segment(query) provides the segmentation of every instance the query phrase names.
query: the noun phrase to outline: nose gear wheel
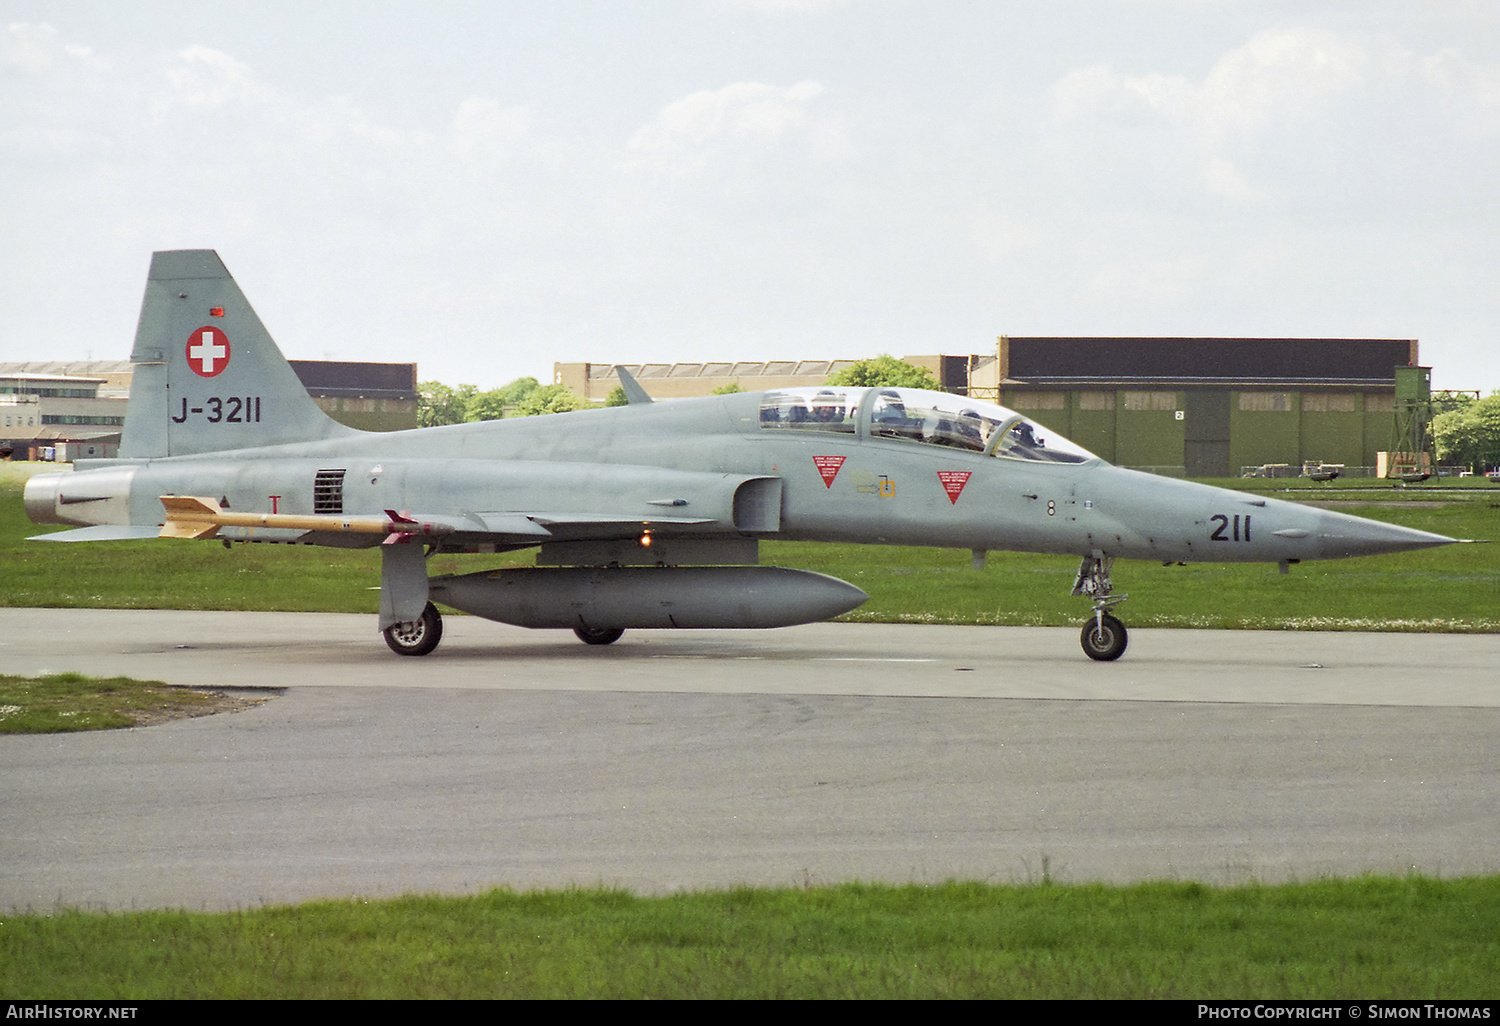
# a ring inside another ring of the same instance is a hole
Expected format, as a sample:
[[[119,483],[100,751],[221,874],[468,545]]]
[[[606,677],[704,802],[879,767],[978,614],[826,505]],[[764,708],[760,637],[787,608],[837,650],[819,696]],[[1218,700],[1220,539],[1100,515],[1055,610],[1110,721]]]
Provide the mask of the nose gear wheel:
[[[1086,655],[1097,661],[1114,661],[1123,654],[1129,642],[1125,624],[1108,611],[1127,598],[1126,594],[1114,595],[1110,575],[1113,558],[1096,555],[1083,557],[1072,592],[1076,596],[1087,596],[1093,600],[1094,614],[1083,625],[1081,643]]]
[[[1119,658],[1125,650],[1128,642],[1127,632],[1123,623],[1115,617],[1101,611],[1094,620],[1087,621],[1082,628],[1081,642],[1085,653],[1092,659],[1099,661],[1112,661]]]

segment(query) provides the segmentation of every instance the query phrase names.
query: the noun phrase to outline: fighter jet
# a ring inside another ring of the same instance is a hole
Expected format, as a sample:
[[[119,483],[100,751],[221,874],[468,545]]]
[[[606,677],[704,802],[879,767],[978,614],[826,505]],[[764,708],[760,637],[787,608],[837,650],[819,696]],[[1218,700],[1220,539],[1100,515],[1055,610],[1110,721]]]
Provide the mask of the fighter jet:
[[[509,625],[573,630],[585,643],[606,646],[630,628],[770,628],[827,619],[859,606],[866,593],[834,577],[759,564],[759,540],[778,539],[970,548],[977,566],[989,549],[1076,555],[1081,561],[1072,591],[1093,603],[1082,630],[1082,647],[1092,660],[1117,660],[1128,644],[1110,574],[1114,560],[1293,563],[1431,547],[1454,538],[1116,467],[1010,409],[957,395],[905,388],[793,388],[656,403],[622,370],[627,407],[392,432],[361,432],[336,423],[317,408],[214,251],[154,253],[133,350],[134,375],[118,458],[79,461],[72,473],[33,476],[25,487],[24,504],[35,523],[84,526],[39,537],[52,542],[154,537],[381,549],[380,629],[393,652],[410,657],[432,653],[442,636],[437,603]],[[537,548],[536,566],[429,577],[425,559],[438,552],[499,552]]]

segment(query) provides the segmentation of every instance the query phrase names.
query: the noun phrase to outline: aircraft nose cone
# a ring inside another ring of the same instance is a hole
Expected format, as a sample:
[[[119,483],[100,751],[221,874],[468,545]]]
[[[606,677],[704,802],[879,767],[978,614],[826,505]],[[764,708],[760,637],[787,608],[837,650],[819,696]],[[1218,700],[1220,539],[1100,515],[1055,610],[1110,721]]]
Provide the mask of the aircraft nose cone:
[[[1382,554],[1426,548],[1455,543],[1456,539],[1433,533],[1343,514],[1325,511],[1319,519],[1316,532],[1321,542],[1322,555],[1326,558]]]

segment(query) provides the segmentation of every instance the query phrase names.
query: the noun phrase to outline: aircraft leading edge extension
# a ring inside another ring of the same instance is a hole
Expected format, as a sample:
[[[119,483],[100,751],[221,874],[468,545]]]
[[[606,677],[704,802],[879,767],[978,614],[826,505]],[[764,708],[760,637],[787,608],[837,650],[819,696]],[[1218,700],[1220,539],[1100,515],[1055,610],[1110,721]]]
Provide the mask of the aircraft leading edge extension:
[[[572,630],[591,645],[613,643],[625,629],[777,627],[826,619],[854,609],[867,595],[829,576],[759,564],[758,542],[764,538],[956,547],[973,550],[977,564],[988,549],[1074,555],[1081,559],[1073,593],[1092,601],[1081,641],[1091,659],[1115,660],[1127,647],[1110,573],[1115,558],[1189,562],[1295,562],[1419,549],[1455,541],[1440,535],[1112,466],[1050,430],[1004,407],[946,393],[902,388],[795,388],[655,403],[622,370],[630,405],[575,413],[390,432],[362,432],[338,424],[317,408],[213,250],[154,253],[133,351],[134,376],[118,458],[79,461],[73,473],[37,475],[26,484],[24,504],[34,522],[76,527],[39,538],[67,542],[153,537],[381,548],[380,628],[393,652],[423,656],[438,646],[443,626],[435,601],[503,624]],[[436,552],[499,552],[537,548],[536,566],[429,578],[425,558]]]

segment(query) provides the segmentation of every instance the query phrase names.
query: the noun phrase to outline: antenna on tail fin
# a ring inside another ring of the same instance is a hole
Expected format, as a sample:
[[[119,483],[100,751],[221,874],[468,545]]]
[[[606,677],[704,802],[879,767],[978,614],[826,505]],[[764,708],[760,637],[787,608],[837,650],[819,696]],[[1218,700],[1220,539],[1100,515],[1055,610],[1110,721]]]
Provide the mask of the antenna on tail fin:
[[[620,381],[623,390],[629,404],[648,404],[654,401],[629,371],[625,367],[617,365],[614,368]]]
[[[349,436],[359,433],[332,420],[313,401],[214,250],[154,252],[131,358],[134,370],[119,454],[122,458],[191,455],[278,444]]]

